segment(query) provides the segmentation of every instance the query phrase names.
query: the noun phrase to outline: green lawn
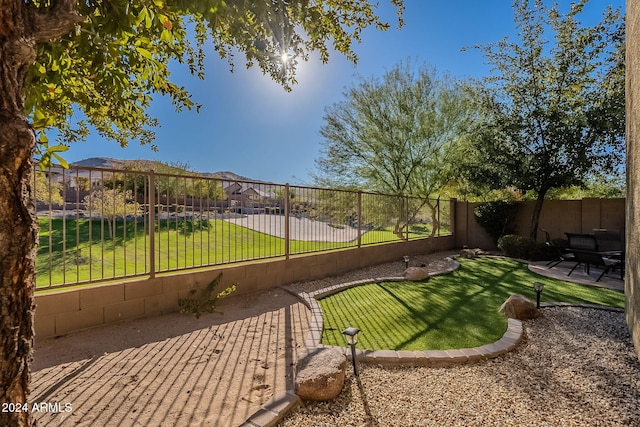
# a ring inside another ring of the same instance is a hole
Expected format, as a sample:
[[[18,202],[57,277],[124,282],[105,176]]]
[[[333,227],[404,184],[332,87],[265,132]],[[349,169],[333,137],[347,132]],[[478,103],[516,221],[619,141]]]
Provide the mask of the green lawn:
[[[148,230],[143,221],[117,221],[114,233],[110,231],[107,223],[99,220],[77,219],[65,220],[40,218],[40,238],[36,263],[37,283],[38,289],[49,286],[148,274],[150,270],[150,244]],[[159,272],[282,256],[285,254],[285,241],[281,238],[262,233],[221,220],[199,221],[160,221],[160,228],[155,230],[155,269]],[[290,242],[290,254],[297,254],[357,246],[357,242],[320,242],[295,240]],[[363,245],[399,240],[390,229],[369,231],[361,237]],[[410,230],[410,239],[425,238],[430,232],[430,228],[420,224]]]
[[[344,346],[345,342],[341,332],[348,326],[360,327],[358,349],[418,350],[464,348],[480,346],[499,340],[506,330],[508,320],[497,309],[511,294],[520,293],[535,302],[534,280],[546,284],[540,300],[587,303],[624,308],[624,293],[591,286],[584,286],[540,276],[530,272],[525,264],[506,258],[480,258],[472,260],[462,259],[460,268],[453,273],[434,277],[426,282],[381,282],[351,288],[319,300],[324,313],[324,330],[322,342],[328,345]]]

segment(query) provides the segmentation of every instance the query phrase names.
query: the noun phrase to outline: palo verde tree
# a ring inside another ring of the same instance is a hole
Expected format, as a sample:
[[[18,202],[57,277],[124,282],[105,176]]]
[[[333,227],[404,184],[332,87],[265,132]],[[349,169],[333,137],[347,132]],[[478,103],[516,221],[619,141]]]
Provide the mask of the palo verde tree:
[[[439,77],[434,69],[425,65],[416,67],[409,61],[399,64],[379,78],[363,79],[358,85],[347,90],[344,94],[344,100],[328,108],[325,115],[325,123],[321,130],[323,149],[321,156],[316,162],[318,173],[315,178],[320,185],[364,188],[389,194],[397,197],[396,225],[393,232],[402,237],[402,227],[440,190],[446,185],[450,177],[449,159],[460,140],[464,138],[475,116],[470,99],[462,84],[446,76]],[[421,197],[424,202],[408,209],[405,198],[410,195]],[[435,212],[435,203],[429,206]]]
[[[117,220],[126,218],[128,216],[136,217],[140,215],[142,211],[140,204],[133,199],[133,195],[131,191],[118,188],[109,189],[103,188],[92,192],[84,198],[85,210],[85,214],[90,218],[97,216],[108,223],[109,239],[116,239]]]
[[[169,63],[183,63],[196,75],[202,77],[205,48],[210,40],[218,54],[232,63],[234,54],[244,55],[248,66],[255,65],[289,90],[294,81],[297,61],[308,59],[309,52],[318,51],[322,61],[327,61],[331,47],[356,61],[352,43],[359,40],[363,29],[373,26],[384,30],[387,26],[375,13],[375,6],[367,0],[320,1],[171,0],[0,0],[0,189],[0,341],[0,403],[26,404],[29,386],[29,362],[32,351],[34,301],[34,265],[37,237],[37,225],[33,201],[32,161],[37,147],[42,148],[44,161],[64,149],[59,145],[49,145],[42,131],[55,126],[66,143],[84,138],[92,126],[101,135],[125,145],[132,141],[151,144],[156,120],[145,112],[154,96],[169,96],[177,110],[196,107],[186,90],[171,81]],[[30,425],[30,412],[1,412],[0,426]],[[390,0],[397,8],[401,25],[402,0]]]
[[[492,74],[478,86],[478,98],[483,100],[484,119],[474,131],[473,149],[465,154],[466,165],[460,171],[473,183],[486,185],[493,189],[509,187],[525,192],[533,191],[537,197],[530,225],[530,238],[536,239],[540,214],[545,197],[551,189],[583,184],[595,172],[614,173],[624,159],[624,19],[618,11],[607,8],[601,21],[594,26],[582,26],[578,19],[589,0],[572,3],[568,12],[562,14],[556,1],[548,8],[542,0],[515,0],[514,5],[515,22],[519,31],[519,41],[511,41],[507,38],[500,42],[478,47],[493,67]]]

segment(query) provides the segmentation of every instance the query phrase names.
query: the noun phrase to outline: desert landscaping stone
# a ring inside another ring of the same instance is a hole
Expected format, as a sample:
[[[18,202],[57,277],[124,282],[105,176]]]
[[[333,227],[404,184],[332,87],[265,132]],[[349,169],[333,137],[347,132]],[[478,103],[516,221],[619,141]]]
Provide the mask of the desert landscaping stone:
[[[522,295],[518,294],[513,294],[503,303],[499,309],[499,311],[505,314],[508,318],[512,319],[525,320],[537,318],[540,314],[539,310],[536,307],[529,299]]]
[[[404,278],[407,280],[413,280],[417,281],[424,280],[429,278],[429,269],[425,267],[408,267],[404,273]]]
[[[332,402],[311,402],[295,410],[279,423],[279,427],[335,426],[541,426],[637,426],[640,419],[640,362],[635,355],[623,314],[619,312],[570,307],[544,309],[544,316],[523,323],[526,338],[515,350],[497,358],[444,367],[432,366],[404,368],[381,367],[375,364],[363,365],[357,381],[349,371],[343,392]],[[470,358],[479,357],[478,349],[462,349]],[[520,328],[521,322],[510,320],[509,327]]]
[[[317,348],[302,358],[298,363],[295,384],[296,392],[301,399],[306,400],[324,401],[333,399],[339,395],[344,384],[345,374],[346,359],[343,353],[335,349],[329,348]]]

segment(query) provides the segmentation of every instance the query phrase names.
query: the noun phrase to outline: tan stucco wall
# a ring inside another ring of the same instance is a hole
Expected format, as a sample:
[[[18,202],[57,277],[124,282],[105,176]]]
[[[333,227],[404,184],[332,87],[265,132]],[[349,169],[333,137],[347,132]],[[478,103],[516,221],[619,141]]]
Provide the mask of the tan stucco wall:
[[[626,91],[626,124],[627,146],[627,173],[626,222],[627,235],[626,246],[626,259],[627,265],[625,281],[626,305],[626,314],[627,320],[637,352],[640,358],[640,213],[640,0],[628,0],[627,4]]]
[[[37,338],[63,335],[80,330],[134,318],[157,315],[178,310],[178,299],[189,296],[189,291],[207,284],[219,274],[224,273],[218,291],[236,283],[237,288],[235,295],[245,295],[250,299],[255,292],[300,281],[338,275],[353,270],[390,261],[401,260],[404,255],[416,255],[455,248],[455,237],[448,236],[420,240],[373,246],[294,257],[287,259],[260,261],[215,268],[204,271],[193,271],[147,279],[90,286],[82,289],[66,290],[36,295],[35,329]]]

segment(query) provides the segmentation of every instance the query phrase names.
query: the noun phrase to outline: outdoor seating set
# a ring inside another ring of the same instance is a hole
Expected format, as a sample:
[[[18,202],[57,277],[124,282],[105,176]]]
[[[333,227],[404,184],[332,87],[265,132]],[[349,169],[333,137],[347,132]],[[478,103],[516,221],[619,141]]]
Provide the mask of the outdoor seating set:
[[[621,241],[619,232],[615,230],[598,229],[594,229],[592,234],[566,232],[568,243],[568,247],[560,247],[551,240],[549,234],[546,230],[541,229],[545,234],[546,240],[546,244],[552,248],[556,254],[556,258],[549,262],[547,266],[552,268],[564,261],[575,263],[567,275],[571,275],[579,265],[583,265],[587,274],[589,274],[591,266],[604,269],[595,281],[600,281],[604,275],[612,271],[620,270],[620,278],[624,279],[625,255]]]

